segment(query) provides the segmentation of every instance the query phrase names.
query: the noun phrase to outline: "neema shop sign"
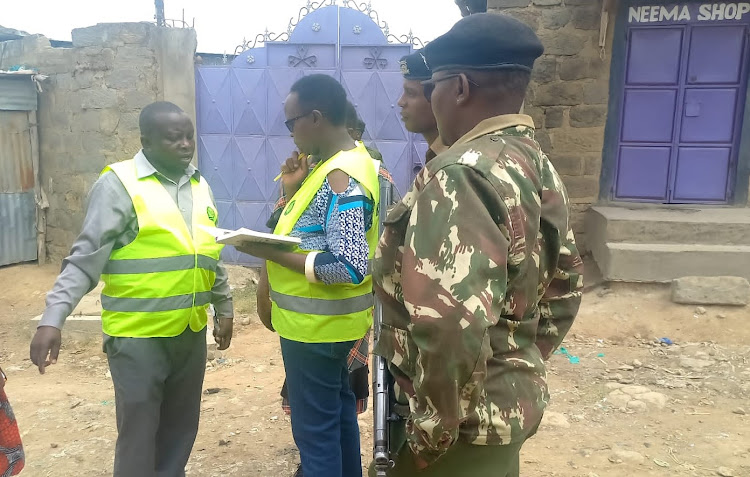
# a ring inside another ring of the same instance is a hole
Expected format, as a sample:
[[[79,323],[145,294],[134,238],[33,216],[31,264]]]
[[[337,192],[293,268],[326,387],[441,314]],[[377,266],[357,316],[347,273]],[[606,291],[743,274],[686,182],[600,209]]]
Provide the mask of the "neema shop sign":
[[[750,22],[750,2],[716,2],[714,3],[696,3],[677,5],[653,5],[631,6],[628,10],[628,24],[669,23],[724,22],[731,21]]]

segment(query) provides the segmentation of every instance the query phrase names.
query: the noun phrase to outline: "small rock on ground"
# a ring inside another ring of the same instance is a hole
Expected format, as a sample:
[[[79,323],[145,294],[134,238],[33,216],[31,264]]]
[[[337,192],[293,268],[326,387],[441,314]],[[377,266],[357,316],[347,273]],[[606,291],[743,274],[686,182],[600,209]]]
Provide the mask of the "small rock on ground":
[[[617,450],[609,457],[609,461],[613,463],[618,463],[641,464],[645,461],[645,457],[641,454],[637,452],[631,451],[621,450]]]
[[[643,412],[647,411],[647,407],[646,403],[643,402],[638,400],[632,400],[628,402],[626,407],[630,410],[638,412]]]
[[[658,409],[662,409],[666,406],[668,399],[666,395],[657,392],[651,391],[648,387],[635,385],[628,385],[615,388],[608,396],[609,402],[614,406],[628,409],[638,412],[643,412],[650,408]]]
[[[737,408],[736,408],[732,411],[734,414],[741,415],[746,415],[746,412],[744,408],[740,407],[739,407]]]
[[[564,414],[555,412],[545,412],[542,421],[541,425],[544,426],[560,428],[569,428],[570,426],[566,416]]]
[[[684,357],[682,357],[679,363],[681,367],[697,370],[701,370],[702,369],[713,365],[715,361],[709,360],[699,359]]]
[[[716,472],[719,476],[724,477],[734,477],[734,473],[732,469],[725,467],[719,467]]]

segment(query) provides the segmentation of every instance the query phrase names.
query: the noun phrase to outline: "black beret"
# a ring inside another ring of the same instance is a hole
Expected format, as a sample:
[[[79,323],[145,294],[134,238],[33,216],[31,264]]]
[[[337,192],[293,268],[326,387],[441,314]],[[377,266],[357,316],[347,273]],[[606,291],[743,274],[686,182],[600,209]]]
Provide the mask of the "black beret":
[[[531,71],[535,60],[543,54],[544,48],[541,42],[532,29],[523,23],[507,15],[488,13],[481,13],[466,17],[455,24],[452,29],[427,45],[422,52],[433,72],[450,69],[478,69],[485,70],[518,69]]]
[[[428,67],[421,50],[401,58],[400,63],[401,72],[404,78],[411,80],[423,80],[430,79],[432,75],[432,70]]]

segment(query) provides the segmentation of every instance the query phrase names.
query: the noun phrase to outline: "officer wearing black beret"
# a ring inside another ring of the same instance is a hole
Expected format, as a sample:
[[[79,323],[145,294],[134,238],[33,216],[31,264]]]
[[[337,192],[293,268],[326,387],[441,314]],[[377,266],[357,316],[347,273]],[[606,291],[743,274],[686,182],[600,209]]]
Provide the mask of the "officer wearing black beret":
[[[429,146],[425,156],[425,162],[427,162],[446,149],[439,137],[436,121],[431,106],[424,93],[422,82],[431,78],[432,74],[421,51],[417,51],[401,58],[400,63],[401,72],[404,78],[403,93],[397,104],[401,109],[401,116],[406,129],[410,132],[422,135]]]
[[[449,148],[424,166],[406,197],[389,212],[372,267],[376,292],[383,304],[384,326],[374,353],[387,359],[395,384],[396,410],[403,410],[403,428],[392,428],[392,436],[404,436],[393,450],[395,466],[388,476],[453,477],[519,477],[519,453],[524,442],[536,432],[549,399],[545,362],[560,344],[573,323],[580,304],[582,287],[582,264],[570,226],[569,200],[563,182],[535,139],[533,120],[520,112],[535,61],[543,52],[543,46],[530,27],[508,16],[478,12],[461,20],[448,32],[432,42],[422,51],[433,76],[421,83],[432,106],[442,140]]]
[[[521,110],[534,62],[545,51],[541,41],[529,27],[510,16],[486,13],[468,16],[460,21],[447,33],[437,38],[424,49],[424,56],[433,73],[431,80],[423,82],[426,95],[430,97],[443,142],[449,146],[467,132],[465,124],[478,122],[489,117],[504,114],[516,114]],[[449,127],[462,120],[464,114],[470,114],[475,120],[464,121],[464,128]],[[460,96],[439,95],[437,100],[433,95],[435,90],[446,92],[450,90]],[[471,107],[454,108],[447,103],[458,99],[457,106],[467,106],[466,100],[471,100]],[[438,109],[442,112],[443,126]]]

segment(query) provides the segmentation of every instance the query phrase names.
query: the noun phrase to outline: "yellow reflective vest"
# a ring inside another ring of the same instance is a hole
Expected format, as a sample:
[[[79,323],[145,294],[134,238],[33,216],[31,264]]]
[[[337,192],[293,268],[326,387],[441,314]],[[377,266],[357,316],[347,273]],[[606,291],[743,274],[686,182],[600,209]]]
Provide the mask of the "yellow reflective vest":
[[[105,286],[102,293],[102,319],[103,331],[110,336],[123,337],[171,337],[179,335],[188,327],[197,332],[206,327],[208,306],[211,300],[217,265],[223,245],[217,244],[214,237],[203,230],[200,226],[216,226],[217,211],[205,179],[191,179],[193,204],[192,235],[174,200],[154,174],[139,180],[134,159],[107,166],[101,174],[110,171],[115,173],[131,197],[138,222],[138,234],[132,242],[121,248],[112,251],[102,276]]]
[[[367,275],[360,284],[336,284],[310,283],[305,275],[269,261],[267,267],[271,293],[273,326],[281,337],[294,341],[312,343],[353,341],[362,338],[372,325],[373,300],[371,275]],[[337,169],[342,170],[357,181],[369,194],[375,205],[373,225],[367,233],[370,261],[373,257],[378,239],[378,206],[380,193],[377,167],[362,143],[358,143],[355,149],[340,152],[314,169],[294,196],[289,200],[274,231],[275,235],[289,235],[302,214],[313,200],[329,173]],[[295,246],[294,252],[304,254],[309,253]]]

